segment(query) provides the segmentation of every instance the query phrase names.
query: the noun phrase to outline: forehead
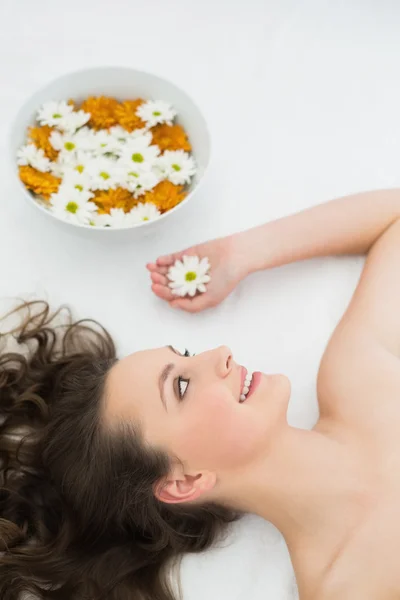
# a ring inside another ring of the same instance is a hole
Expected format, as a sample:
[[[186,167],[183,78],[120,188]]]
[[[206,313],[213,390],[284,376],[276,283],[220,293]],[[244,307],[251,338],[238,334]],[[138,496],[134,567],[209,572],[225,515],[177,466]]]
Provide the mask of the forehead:
[[[136,420],[143,421],[147,413],[156,413],[163,409],[161,402],[159,388],[159,377],[165,365],[173,360],[173,353],[167,348],[157,348],[159,349],[146,350],[134,353],[118,361],[111,370],[108,377],[105,405],[105,418],[111,421],[120,420]]]

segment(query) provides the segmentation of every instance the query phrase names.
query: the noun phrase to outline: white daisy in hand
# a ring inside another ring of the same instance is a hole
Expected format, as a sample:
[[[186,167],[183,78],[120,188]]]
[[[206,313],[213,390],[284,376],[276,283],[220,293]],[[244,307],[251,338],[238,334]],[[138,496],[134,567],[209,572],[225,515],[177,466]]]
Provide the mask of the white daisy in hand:
[[[135,113],[147,124],[148,127],[153,127],[158,124],[162,123],[166,123],[172,126],[172,122],[177,113],[173,107],[164,101],[147,101],[139,106]]]
[[[93,196],[90,192],[81,191],[60,186],[60,188],[58,192],[51,195],[50,200],[50,207],[52,212],[61,219],[76,224],[89,224],[97,210],[97,206],[88,200]]]
[[[42,149],[38,149],[35,145],[30,143],[20,148],[17,153],[17,161],[18,165],[24,166],[29,165],[38,170],[42,172],[46,172],[50,170],[50,161],[45,155]]]
[[[136,224],[141,222],[154,220],[158,218],[161,213],[155,205],[151,203],[140,203],[135,207],[128,213],[131,217],[132,223]]]
[[[190,182],[191,177],[195,174],[196,170],[194,159],[189,154],[182,150],[170,151],[166,150],[162,156],[157,159],[156,164],[156,168],[159,169],[163,177],[169,179],[174,185],[182,185]]]
[[[41,125],[47,125],[51,127],[58,127],[64,118],[71,114],[73,111],[73,106],[68,104],[64,101],[57,102],[51,101],[46,103],[42,106],[38,112],[37,119]]]
[[[177,260],[173,266],[168,270],[167,277],[170,281],[168,285],[174,295],[183,296],[188,295],[192,297],[198,292],[205,292],[206,288],[205,284],[209,282],[211,277],[207,274],[210,268],[208,258],[204,258],[200,261],[198,256],[188,256],[184,255],[182,261]]]

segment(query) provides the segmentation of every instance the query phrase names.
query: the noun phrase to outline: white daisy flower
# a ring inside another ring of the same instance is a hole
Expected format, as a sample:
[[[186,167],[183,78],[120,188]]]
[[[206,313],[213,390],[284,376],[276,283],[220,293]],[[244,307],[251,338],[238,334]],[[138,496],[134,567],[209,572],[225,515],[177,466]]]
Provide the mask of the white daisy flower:
[[[29,165],[38,170],[42,172],[46,172],[50,170],[50,161],[45,155],[43,150],[37,148],[34,144],[30,143],[21,147],[17,153],[17,164],[23,166]]]
[[[57,131],[53,131],[50,136],[49,140],[54,149],[61,151],[65,154],[67,153],[72,154],[78,152],[79,150],[87,152],[92,152],[96,146],[96,142],[94,136],[94,132],[88,128],[85,127],[75,133],[67,132],[61,133]]]
[[[161,213],[155,205],[151,203],[140,203],[127,214],[131,215],[132,221],[135,224],[143,222],[157,219]]]
[[[141,137],[130,141],[123,147],[121,157],[121,163],[125,166],[127,170],[132,169],[138,172],[150,171],[153,167],[154,163],[160,152],[159,146],[151,145],[151,146],[147,144],[147,138]]]
[[[126,171],[123,177],[123,186],[134,194],[135,198],[139,197],[146,192],[154,188],[161,180],[153,170],[142,172],[138,170],[134,170],[134,167],[129,167]]]
[[[51,127],[55,126],[58,127],[62,120],[73,112],[73,106],[68,104],[64,101],[57,102],[51,101],[46,103],[40,108],[38,112],[37,119],[41,125],[47,125]]]
[[[80,224],[89,224],[97,210],[97,206],[88,200],[93,196],[89,192],[81,191],[74,189],[68,189],[64,188],[55,193],[50,196],[50,209],[56,216],[71,223]]]
[[[85,191],[89,192],[91,188],[92,180],[89,174],[83,170],[82,171],[78,170],[73,165],[65,167],[63,174],[63,185],[69,186],[70,188],[74,188],[80,191]]]
[[[57,127],[65,132],[74,132],[79,129],[89,121],[91,116],[90,113],[87,113],[82,110],[77,111],[73,111],[62,118]]]
[[[78,146],[78,148],[86,152],[94,152],[96,148],[97,144],[96,135],[97,132],[90,128],[85,126],[76,131],[73,136]]]
[[[88,163],[91,158],[90,154],[80,150],[76,152],[60,151],[56,161],[50,163],[50,171],[57,177],[63,177],[65,173],[71,170],[75,170],[81,173],[85,171]]]
[[[124,169],[115,161],[106,157],[101,157],[90,160],[87,164],[85,170],[91,178],[91,190],[107,190],[112,188],[115,189],[123,180]]]
[[[208,273],[210,266],[207,256],[200,261],[198,256],[188,256],[184,255],[182,261],[177,260],[173,266],[168,270],[167,277],[170,281],[168,285],[174,295],[183,296],[188,295],[192,297],[198,292],[202,293],[206,291],[206,284],[212,279]]]
[[[110,214],[103,214],[97,215],[94,219],[95,225],[104,227],[125,228],[129,227],[134,224],[134,219],[130,213],[125,213],[123,209],[117,208],[113,208],[110,210]]]
[[[162,123],[166,123],[172,126],[172,122],[177,113],[173,107],[164,101],[147,101],[139,106],[135,113],[144,121],[145,121],[148,127],[153,127],[158,124]]]
[[[109,133],[110,135],[114,137],[119,144],[123,144],[130,140],[133,132],[131,133],[126,130],[122,127],[118,125],[119,126],[114,126],[110,128]]]
[[[195,174],[196,171],[194,159],[189,154],[182,150],[170,151],[163,152],[165,153],[156,160],[155,168],[159,170],[163,177],[169,179],[174,185],[182,185],[190,182],[191,177]]]
[[[94,140],[94,153],[96,156],[109,155],[114,155],[119,156],[121,152],[122,148],[121,147],[124,142],[119,142],[117,137],[105,130],[98,130],[94,135],[93,142]]]

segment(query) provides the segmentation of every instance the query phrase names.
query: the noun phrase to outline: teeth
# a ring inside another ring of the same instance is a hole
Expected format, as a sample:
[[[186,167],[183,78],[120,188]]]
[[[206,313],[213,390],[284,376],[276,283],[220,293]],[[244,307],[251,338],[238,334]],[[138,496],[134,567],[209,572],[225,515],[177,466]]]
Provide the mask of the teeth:
[[[248,394],[253,375],[248,373],[247,372],[246,377],[244,383],[244,384],[240,397],[240,402],[243,402],[246,398],[247,394]]]

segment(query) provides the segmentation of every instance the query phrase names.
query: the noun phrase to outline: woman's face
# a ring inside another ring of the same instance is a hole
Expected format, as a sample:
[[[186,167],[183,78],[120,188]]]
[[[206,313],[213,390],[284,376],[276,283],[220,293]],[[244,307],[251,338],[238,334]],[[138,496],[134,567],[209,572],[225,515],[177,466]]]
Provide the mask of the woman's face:
[[[254,383],[259,380],[258,384],[242,404],[239,400],[242,392],[246,369],[234,362],[230,348],[222,347],[194,356],[186,356],[169,346],[162,348],[138,352],[123,359],[114,366],[109,376],[105,415],[108,422],[129,421],[140,423],[146,442],[163,449],[171,456],[178,457],[189,472],[212,471],[219,477],[242,468],[266,454],[275,437],[286,423],[286,416],[290,393],[290,383],[284,375],[261,375],[254,378]]]

